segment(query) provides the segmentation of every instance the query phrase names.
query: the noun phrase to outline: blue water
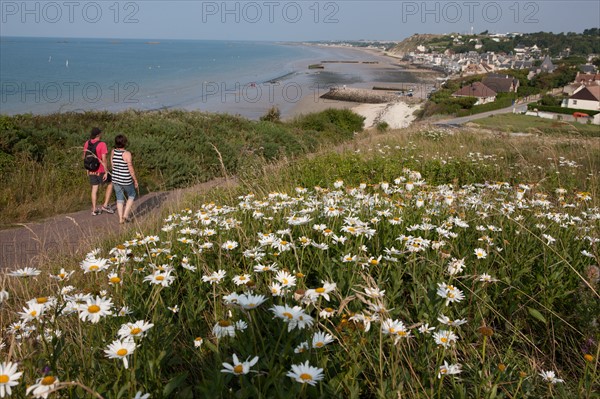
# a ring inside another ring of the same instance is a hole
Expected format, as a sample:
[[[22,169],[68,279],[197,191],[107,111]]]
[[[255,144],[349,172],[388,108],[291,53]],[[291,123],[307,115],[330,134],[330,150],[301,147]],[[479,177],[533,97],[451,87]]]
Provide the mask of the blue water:
[[[116,111],[131,108],[145,110],[163,108],[177,108],[219,110],[235,113],[238,100],[232,93],[236,88],[253,83],[262,87],[270,80],[306,69],[308,62],[328,57],[326,50],[310,46],[259,42],[163,40],[154,41],[140,40],[29,38],[2,37],[0,41],[0,114],[32,113],[37,114],[98,109]],[[240,114],[251,113],[248,107],[240,106]],[[221,90],[231,92],[224,96]],[[344,58],[343,53],[336,58]]]

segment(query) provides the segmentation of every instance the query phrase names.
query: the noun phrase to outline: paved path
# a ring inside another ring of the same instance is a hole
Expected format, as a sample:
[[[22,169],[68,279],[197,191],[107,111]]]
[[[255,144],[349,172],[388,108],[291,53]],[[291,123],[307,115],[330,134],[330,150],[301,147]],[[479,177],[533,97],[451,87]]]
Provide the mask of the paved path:
[[[215,187],[236,185],[236,179],[217,179],[185,189],[163,192],[150,193],[136,200],[134,207],[134,220],[132,224],[119,225],[118,216],[105,213],[94,217],[88,210],[53,217],[40,222],[27,223],[15,228],[0,230],[0,269],[11,269],[29,266],[39,266],[49,259],[61,256],[70,256],[81,257],[91,249],[95,247],[110,235],[128,231],[133,226],[137,226],[167,203],[175,203],[184,193],[205,192]]]
[[[481,119],[492,115],[508,113],[521,113],[527,111],[527,104],[531,102],[536,101],[538,97],[536,95],[524,102],[519,102],[514,106],[512,106],[501,109],[485,112],[468,116],[450,119],[442,120],[433,123],[436,125],[450,125],[452,126],[461,125],[476,119]]]

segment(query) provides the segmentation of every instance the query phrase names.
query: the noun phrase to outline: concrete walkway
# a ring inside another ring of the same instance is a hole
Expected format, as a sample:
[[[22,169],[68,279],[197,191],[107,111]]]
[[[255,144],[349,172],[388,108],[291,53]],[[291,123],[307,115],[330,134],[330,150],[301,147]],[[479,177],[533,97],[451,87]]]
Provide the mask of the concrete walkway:
[[[176,203],[184,194],[198,192],[205,192],[217,187],[229,187],[238,183],[235,179],[216,179],[208,182],[199,184],[190,188],[165,192],[157,192],[148,194],[135,201],[134,209],[134,222],[122,225],[118,223],[118,215],[105,213],[93,217],[88,209],[81,211],[57,216],[38,222],[27,223],[15,228],[0,230],[0,269],[13,269],[29,266],[38,267],[51,258],[63,256],[82,257],[90,250],[96,247],[109,236],[127,232],[138,226],[152,215],[158,213],[162,207],[169,203]]]

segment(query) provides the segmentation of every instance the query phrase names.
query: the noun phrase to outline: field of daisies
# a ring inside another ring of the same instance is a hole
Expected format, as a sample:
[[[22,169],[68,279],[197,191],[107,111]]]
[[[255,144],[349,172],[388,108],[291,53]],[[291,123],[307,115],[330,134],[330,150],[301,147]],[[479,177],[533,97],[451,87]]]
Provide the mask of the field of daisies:
[[[165,213],[160,226],[136,226],[129,236],[91,251],[85,257],[5,272],[2,278],[0,397],[95,398],[594,398],[600,386],[598,369],[600,220],[598,177],[600,157],[589,141],[530,138],[511,139],[432,131],[359,143],[344,153],[328,153],[271,168],[247,172],[241,188],[195,197],[179,211]]]

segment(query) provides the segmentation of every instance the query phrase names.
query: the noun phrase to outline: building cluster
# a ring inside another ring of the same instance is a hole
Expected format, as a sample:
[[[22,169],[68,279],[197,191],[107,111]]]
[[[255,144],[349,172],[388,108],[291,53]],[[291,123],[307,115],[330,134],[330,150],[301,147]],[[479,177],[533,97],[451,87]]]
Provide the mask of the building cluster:
[[[542,72],[553,72],[556,68],[549,57],[542,55],[542,50],[535,45],[531,47],[521,46],[515,47],[514,51],[507,54],[503,53],[470,51],[462,53],[456,53],[450,49],[443,52],[430,51],[427,47],[420,45],[416,49],[404,55],[404,60],[416,65],[441,70],[448,74],[466,76],[491,73],[501,70],[511,69],[520,70],[529,70],[529,79]],[[475,48],[482,45],[475,43]]]

